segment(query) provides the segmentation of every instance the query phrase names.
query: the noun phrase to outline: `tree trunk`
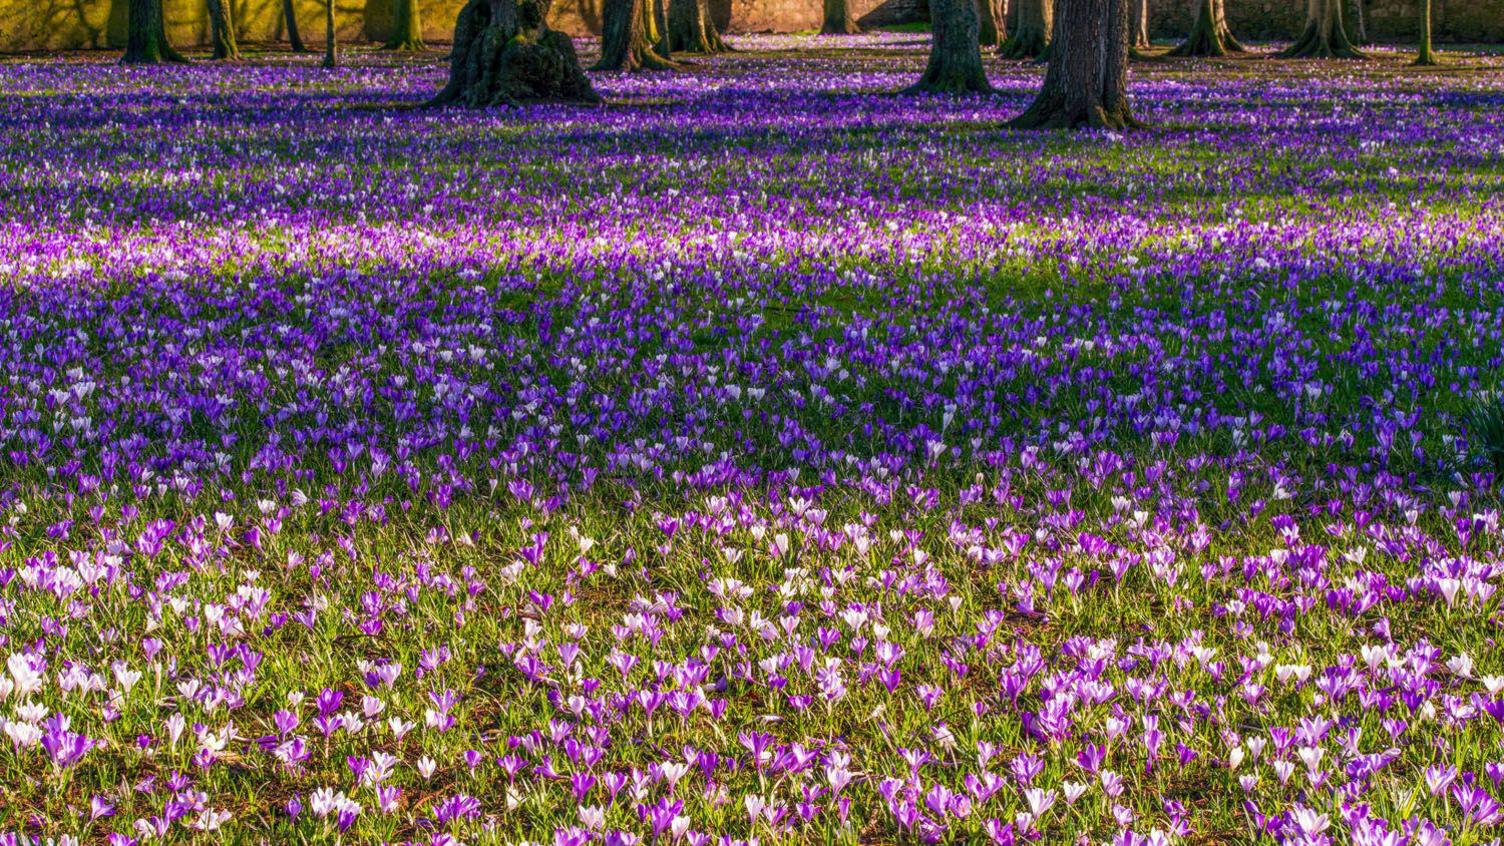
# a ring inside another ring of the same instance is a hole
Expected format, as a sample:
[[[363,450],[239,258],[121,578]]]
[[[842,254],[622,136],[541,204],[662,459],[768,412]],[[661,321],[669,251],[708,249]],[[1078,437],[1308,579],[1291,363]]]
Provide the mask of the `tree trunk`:
[[[185,62],[185,58],[170,45],[165,34],[164,8],[161,0],[130,0],[126,47],[121,61],[126,64],[153,64],[163,62]]]
[[[675,69],[678,65],[655,51],[646,31],[645,20],[645,0],[604,0],[602,14],[603,24],[601,56],[593,70],[604,71],[625,71]]]
[[[1148,0],[1134,0],[1131,9],[1131,29],[1130,34],[1131,40],[1130,47],[1134,50],[1144,50],[1152,47],[1149,29],[1149,5]]]
[[[1307,22],[1302,34],[1291,47],[1279,54],[1287,58],[1362,58],[1363,54],[1352,45],[1345,30],[1342,13],[1342,0],[1308,0]]]
[[[1015,128],[1069,128],[1083,126],[1118,130],[1142,126],[1131,114],[1127,98],[1127,83],[1130,0],[1061,0],[1056,11],[1059,16],[1054,32],[1056,38],[1040,92],[1027,110],[1008,124]]]
[[[1355,43],[1359,45],[1368,45],[1370,41],[1367,31],[1367,18],[1364,0],[1354,0],[1353,5],[1355,16],[1355,39]]]
[[[986,77],[981,60],[978,17],[975,0],[929,0],[932,42],[927,66],[919,82],[907,89],[905,93],[989,93],[993,90]]]
[[[422,33],[419,0],[393,0],[393,27],[391,35],[382,48],[389,50],[408,51],[421,51],[425,49]]]
[[[1184,57],[1213,56],[1224,56],[1230,53],[1247,52],[1231,33],[1225,19],[1225,0],[1200,0],[1195,24],[1186,40],[1170,51],[1169,55]]]
[[[659,38],[654,0],[642,0],[640,10],[643,26],[644,38],[656,51]]]
[[[1015,0],[1018,11],[1017,24],[1000,50],[1002,57],[1013,59],[1035,59],[1045,55],[1053,26],[1054,0]]]
[[[281,0],[281,12],[286,34],[291,50],[296,53],[304,53],[308,52],[307,48],[302,39],[298,24],[294,7],[293,0]]]
[[[1226,0],[1215,0],[1215,27],[1221,38],[1225,47],[1229,52],[1238,53],[1246,53],[1247,49],[1232,35],[1226,16]]]
[[[849,0],[823,0],[823,18],[821,30],[821,34],[832,35],[839,35],[860,34],[862,31],[855,21],[850,10]]]
[[[711,15],[708,0],[668,0],[668,19],[669,47],[672,51],[703,54],[729,52],[732,48],[724,41],[714,25]]]
[[[331,69],[337,67],[335,15],[334,0],[325,0],[325,51],[322,66]]]
[[[127,45],[130,13],[131,0],[110,0],[109,11],[105,26],[105,46],[117,49],[122,49]]]
[[[546,23],[551,0],[467,0],[457,19],[450,57],[450,80],[429,105],[463,104],[473,108],[541,101],[597,104],[600,100],[580,66],[570,37],[549,28]]]
[[[1418,8],[1419,20],[1419,35],[1418,54],[1413,64],[1417,66],[1434,66],[1438,62],[1432,53],[1431,0],[1419,0]]]
[[[979,26],[979,45],[984,48],[999,50],[1007,38],[1006,19],[1003,0],[975,0]]]
[[[668,21],[668,0],[644,0],[645,8],[649,11],[650,33],[650,40],[656,53],[665,58],[671,59],[671,51]]]
[[[235,60],[240,58],[232,20],[229,0],[206,0],[206,9],[209,22],[212,50],[212,58],[216,60]]]

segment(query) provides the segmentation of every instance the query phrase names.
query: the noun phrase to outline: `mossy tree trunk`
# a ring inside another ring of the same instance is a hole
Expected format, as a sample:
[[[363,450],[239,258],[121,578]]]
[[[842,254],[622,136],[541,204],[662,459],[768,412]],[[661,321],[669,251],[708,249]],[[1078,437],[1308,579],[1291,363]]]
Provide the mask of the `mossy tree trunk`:
[[[450,58],[450,79],[429,105],[460,104],[476,108],[538,101],[598,104],[600,100],[582,69],[569,36],[547,27],[547,17],[551,0],[468,0],[458,15]]]
[[[655,44],[658,38],[654,8],[652,0],[642,0],[639,11],[642,21],[644,37],[650,44]]]
[[[841,35],[860,34],[862,30],[855,21],[850,8],[849,0],[822,0],[822,21],[821,34],[832,35]]]
[[[979,24],[975,0],[929,0],[932,41],[927,67],[918,83],[906,89],[907,93],[921,92],[959,94],[972,93],[989,93],[993,90],[987,79],[982,65],[978,30]]]
[[[1127,75],[1129,56],[1129,0],[1061,0],[1056,9],[1058,17],[1054,31],[1055,38],[1041,90],[1027,110],[1008,124],[1019,129],[1089,127],[1121,130],[1141,126],[1133,116],[1127,99]]]
[[[409,51],[421,51],[425,49],[422,31],[419,0],[393,0],[393,22],[391,35],[383,46],[386,50]]]
[[[1017,23],[1000,50],[1002,56],[1013,59],[1036,59],[1046,54],[1053,25],[1054,0],[1014,0],[1018,10]]]
[[[975,0],[979,27],[979,43],[982,48],[1000,49],[1007,37],[1006,16],[1003,0]]]
[[[1363,54],[1349,40],[1343,21],[1342,0],[1308,0],[1306,25],[1300,37],[1280,55],[1287,58],[1362,58]]]
[[[229,0],[206,0],[206,11],[210,26],[211,58],[217,60],[235,60],[241,58],[236,39]]]
[[[1226,22],[1225,9],[1225,0],[1200,0],[1197,17],[1189,35],[1182,43],[1170,51],[1169,55],[1185,57],[1224,56],[1229,54],[1247,52],[1232,34]]]
[[[281,0],[281,14],[286,36],[292,51],[296,53],[304,53],[308,52],[307,48],[302,39],[295,11],[293,0]]]
[[[713,22],[708,0],[668,0],[668,45],[671,51],[701,54],[711,54],[731,51],[730,46],[722,39]]]
[[[126,64],[154,64],[164,62],[185,62],[185,58],[171,46],[166,37],[164,13],[162,0],[130,0],[128,11],[127,38],[122,62]]]
[[[128,37],[131,0],[110,0],[109,10],[104,33],[105,38],[104,45],[110,48],[122,49],[126,46]]]
[[[1413,64],[1417,66],[1432,66],[1437,64],[1432,48],[1431,0],[1419,0],[1418,6],[1419,26],[1418,52]]]
[[[334,0],[325,0],[325,46],[322,67],[331,69],[337,67],[337,53]]]
[[[668,0],[644,0],[644,8],[648,11],[649,39],[656,53],[665,58],[671,58],[672,49],[670,42],[668,19]]]
[[[1370,41],[1367,29],[1367,16],[1365,8],[1365,0],[1353,0],[1354,24],[1353,40],[1356,45],[1368,45]]]
[[[591,69],[602,71],[627,71],[673,69],[679,66],[655,50],[646,27],[645,0],[604,0],[602,15],[602,43],[600,60]]]

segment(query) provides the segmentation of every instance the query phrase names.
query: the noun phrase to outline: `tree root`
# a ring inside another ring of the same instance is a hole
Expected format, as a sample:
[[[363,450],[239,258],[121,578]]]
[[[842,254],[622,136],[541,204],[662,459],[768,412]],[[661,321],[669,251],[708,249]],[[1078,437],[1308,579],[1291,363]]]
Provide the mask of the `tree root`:
[[[531,29],[523,29],[516,21],[491,23],[486,0],[471,0],[462,11],[456,26],[455,41],[451,54],[451,72],[449,82],[427,105],[432,107],[457,104],[475,108],[518,105],[529,102],[551,102],[581,104],[597,104],[602,102],[582,70],[570,38],[535,21]]]
[[[1015,32],[1007,39],[999,49],[998,54],[1001,58],[1020,60],[1034,60],[1045,56],[1048,48],[1048,37],[1041,29],[1031,28]]]

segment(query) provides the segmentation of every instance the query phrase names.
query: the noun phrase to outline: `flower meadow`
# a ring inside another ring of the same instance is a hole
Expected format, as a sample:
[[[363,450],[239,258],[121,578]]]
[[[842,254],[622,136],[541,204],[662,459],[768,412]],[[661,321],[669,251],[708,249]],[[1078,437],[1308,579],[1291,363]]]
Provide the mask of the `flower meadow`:
[[[1029,102],[1039,68],[988,63],[998,95],[971,99],[893,96],[923,65],[924,37],[891,33],[842,41],[764,35],[679,73],[595,78],[609,106],[485,112],[411,110],[443,81],[440,61],[355,53],[332,73],[288,57],[138,70],[90,56],[0,62],[0,844],[210,844],[995,844],[1464,846],[1504,838],[1504,530],[1488,432],[1504,365],[1504,58],[1454,53],[1443,71],[1408,71],[1396,52],[1368,62],[1150,63],[1134,67],[1135,111],[1154,127],[1131,135],[1011,133],[998,125]]]

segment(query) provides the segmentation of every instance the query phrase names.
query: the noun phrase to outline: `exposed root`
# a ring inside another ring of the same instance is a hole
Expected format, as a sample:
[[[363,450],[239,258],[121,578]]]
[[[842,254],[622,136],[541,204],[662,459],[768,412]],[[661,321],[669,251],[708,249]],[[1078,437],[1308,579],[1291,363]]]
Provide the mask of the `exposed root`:
[[[997,93],[995,89],[984,79],[979,83],[968,75],[955,77],[944,77],[933,80],[926,78],[915,84],[900,90],[899,94],[907,95],[914,94],[947,94],[956,95]]]
[[[1116,131],[1125,131],[1144,128],[1145,124],[1135,118],[1125,103],[1110,109],[1098,103],[1068,104],[1063,96],[1037,99],[1024,113],[1004,124],[1006,128],[1024,130],[1040,130],[1089,128]]]
[[[1030,27],[1020,29],[1008,37],[999,50],[999,57],[1018,60],[1034,60],[1045,56],[1048,48],[1048,36],[1042,29]]]
[[[492,22],[488,0],[470,0],[461,12],[456,27],[449,83],[426,105],[437,106],[456,104],[471,107],[512,106],[528,102],[549,102],[596,104],[601,101],[581,69],[570,37],[545,27],[536,12],[523,5],[517,18]]]
[[[621,71],[668,71],[684,69],[684,64],[662,56],[649,44],[644,41],[622,51],[619,56],[604,57],[589,69],[598,72]]]
[[[1353,46],[1339,26],[1334,28],[1329,32],[1324,32],[1322,27],[1314,21],[1307,25],[1301,36],[1287,49],[1277,55],[1282,58],[1334,58],[1357,59],[1367,58],[1365,54]]]

